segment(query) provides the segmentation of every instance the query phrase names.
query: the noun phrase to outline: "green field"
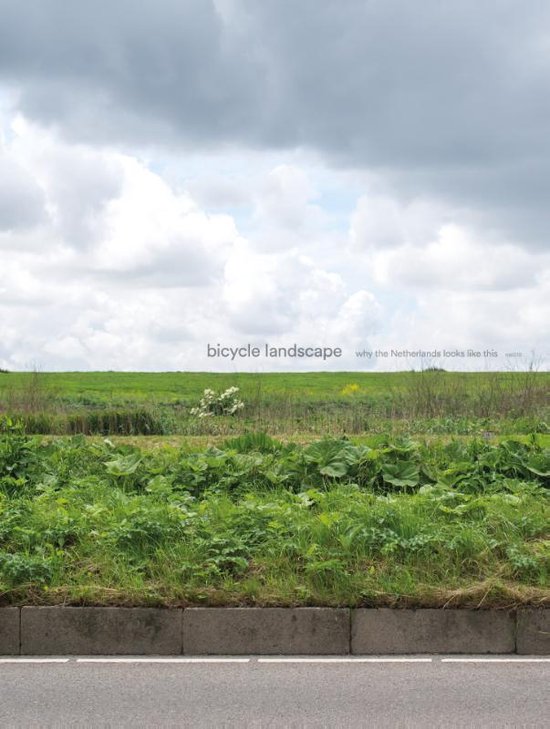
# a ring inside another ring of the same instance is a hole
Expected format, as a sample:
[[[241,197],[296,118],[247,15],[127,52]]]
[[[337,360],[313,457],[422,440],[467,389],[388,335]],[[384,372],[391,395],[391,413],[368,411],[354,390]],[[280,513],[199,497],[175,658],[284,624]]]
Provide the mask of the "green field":
[[[53,373],[13,372],[0,375],[0,397],[13,388],[17,390],[26,388],[32,379],[41,379],[45,388],[68,402],[81,402],[93,404],[158,402],[165,404],[196,401],[205,388],[222,389],[235,385],[239,387],[246,398],[254,398],[258,392],[267,397],[287,397],[311,400],[339,398],[343,389],[350,384],[358,384],[365,395],[380,396],[388,393],[408,391],[421,379],[436,378],[444,387],[479,391],[490,386],[504,389],[550,386],[550,372],[505,372],[493,373],[431,372],[416,372],[373,373],[363,372],[257,373],[165,372],[161,373],[129,372],[59,372]]]
[[[166,404],[194,402],[199,398],[205,388],[224,389],[234,385],[239,387],[246,398],[257,397],[258,390],[266,397],[293,397],[309,399],[337,398],[345,386],[351,383],[357,383],[366,391],[374,395],[405,387],[411,380],[414,373],[349,373],[345,372],[327,373],[264,373],[260,374],[240,373],[172,372],[161,373],[102,372],[66,372],[60,373],[38,373],[38,378],[43,381],[44,386],[67,402],[82,402],[97,405],[115,403],[119,404],[155,402]],[[29,381],[37,377],[37,373],[15,372],[0,377],[0,395],[11,388],[20,389],[28,386]],[[445,375],[444,376],[477,384],[483,379],[483,375],[473,374]]]
[[[258,430],[280,435],[356,434],[378,432],[475,435],[490,431],[498,434],[550,432],[550,373],[452,373],[427,371],[394,373],[287,373],[283,374],[141,373],[104,372],[76,373],[0,373],[0,413],[24,420],[28,433],[124,435],[220,435]],[[220,391],[238,386],[245,408],[234,416],[200,420],[189,413],[207,387]]]

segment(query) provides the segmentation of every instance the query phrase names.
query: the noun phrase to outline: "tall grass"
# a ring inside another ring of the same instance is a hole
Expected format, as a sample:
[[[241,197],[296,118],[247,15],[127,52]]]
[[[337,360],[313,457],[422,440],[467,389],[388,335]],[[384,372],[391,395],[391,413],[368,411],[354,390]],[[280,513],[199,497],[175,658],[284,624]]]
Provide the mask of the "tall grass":
[[[402,393],[397,396],[394,401],[396,408],[393,413],[406,417],[438,417],[451,415],[484,418],[497,416],[506,417],[520,417],[545,413],[550,406],[550,383],[548,379],[540,377],[534,372],[488,374],[480,383],[472,387],[464,380],[454,377],[452,373],[432,371],[417,372]]]

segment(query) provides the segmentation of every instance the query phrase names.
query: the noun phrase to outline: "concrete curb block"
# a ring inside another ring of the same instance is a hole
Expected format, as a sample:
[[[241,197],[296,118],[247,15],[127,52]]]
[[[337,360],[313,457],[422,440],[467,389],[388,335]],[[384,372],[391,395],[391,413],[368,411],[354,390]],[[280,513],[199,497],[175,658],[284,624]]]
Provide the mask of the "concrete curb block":
[[[83,655],[104,654],[167,654],[182,654],[182,610],[143,608],[91,607],[22,607],[21,612],[21,655],[79,654]]]
[[[516,649],[518,654],[550,654],[550,609],[519,609],[517,615],[517,638]]]
[[[474,654],[497,653],[501,654],[515,652],[515,616],[505,611],[481,611],[450,609],[397,610],[384,608],[379,609],[357,609],[352,612],[351,653],[358,654],[447,653],[465,653]]]
[[[493,610],[428,609],[268,608],[191,608],[51,607],[0,607],[0,655],[223,655],[277,655],[316,655],[438,653],[481,653],[550,655],[550,609],[522,608],[515,611]]]
[[[306,607],[298,608],[189,608],[184,611],[183,623],[184,627],[184,652],[191,654],[345,654],[349,652],[350,609],[344,609]]]
[[[6,608],[0,608],[0,655],[18,655],[20,651],[20,609],[16,607],[8,607]]]

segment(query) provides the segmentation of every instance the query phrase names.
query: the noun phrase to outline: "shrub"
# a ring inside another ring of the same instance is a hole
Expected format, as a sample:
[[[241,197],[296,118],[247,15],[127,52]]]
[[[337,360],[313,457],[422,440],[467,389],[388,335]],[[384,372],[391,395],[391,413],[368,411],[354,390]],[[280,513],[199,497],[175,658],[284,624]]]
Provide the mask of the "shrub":
[[[204,390],[203,396],[200,401],[198,406],[190,410],[191,415],[196,415],[200,418],[217,415],[234,415],[244,407],[244,402],[240,400],[237,394],[239,391],[239,387],[231,387],[218,395],[214,390],[208,388]]]

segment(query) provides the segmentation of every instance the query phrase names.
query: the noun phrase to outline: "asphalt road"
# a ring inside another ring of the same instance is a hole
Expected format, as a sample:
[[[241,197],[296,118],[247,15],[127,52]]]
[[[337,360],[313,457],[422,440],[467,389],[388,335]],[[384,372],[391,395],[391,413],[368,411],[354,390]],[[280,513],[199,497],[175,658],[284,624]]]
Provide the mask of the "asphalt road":
[[[180,659],[86,658],[35,659],[0,658],[0,726],[12,729],[19,727],[193,727],[248,727],[321,728],[371,727],[375,729],[407,727],[470,727],[548,727],[550,723],[550,659],[538,657],[480,657],[480,663],[472,657],[407,657],[401,658],[283,658]]]

